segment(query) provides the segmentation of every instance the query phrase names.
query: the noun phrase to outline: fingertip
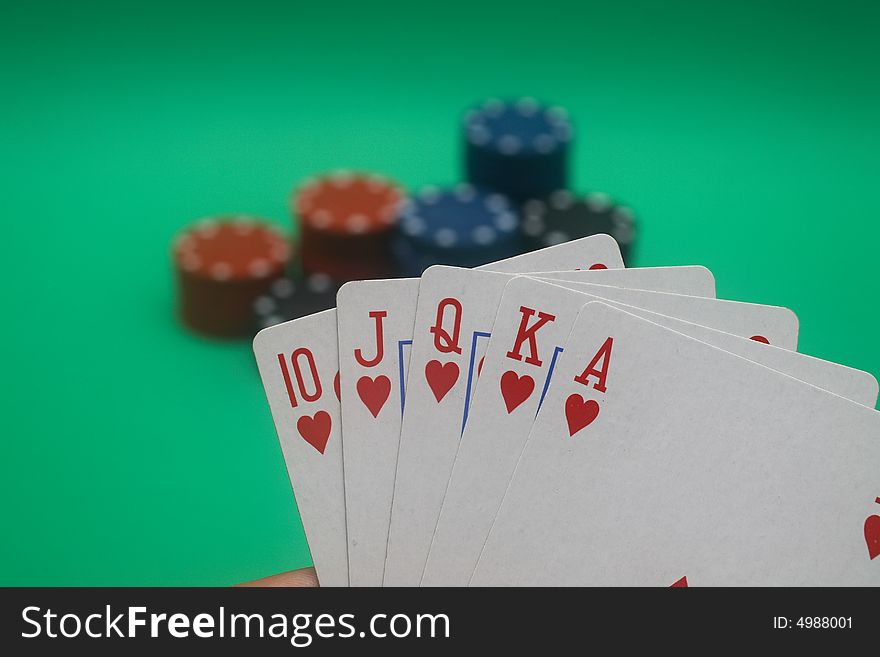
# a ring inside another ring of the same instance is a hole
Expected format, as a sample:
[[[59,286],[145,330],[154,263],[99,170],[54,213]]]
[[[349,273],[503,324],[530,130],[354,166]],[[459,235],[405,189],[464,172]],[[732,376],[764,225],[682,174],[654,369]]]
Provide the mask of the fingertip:
[[[318,579],[314,568],[310,567],[278,574],[239,584],[235,587],[280,587],[313,588],[319,586]]]

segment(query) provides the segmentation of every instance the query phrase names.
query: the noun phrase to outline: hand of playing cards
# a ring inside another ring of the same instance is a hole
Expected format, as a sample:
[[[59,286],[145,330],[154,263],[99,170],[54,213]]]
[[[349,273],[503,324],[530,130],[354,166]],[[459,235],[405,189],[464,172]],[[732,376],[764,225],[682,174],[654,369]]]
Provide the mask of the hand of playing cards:
[[[337,308],[265,329],[254,340],[255,353],[317,573],[322,586],[566,586],[879,585],[880,578],[880,414],[874,410],[879,386],[871,374],[797,353],[798,318],[786,308],[715,299],[713,274],[699,266],[625,269],[615,240],[600,234],[473,269],[435,266],[418,279],[372,280],[345,284],[337,296]]]

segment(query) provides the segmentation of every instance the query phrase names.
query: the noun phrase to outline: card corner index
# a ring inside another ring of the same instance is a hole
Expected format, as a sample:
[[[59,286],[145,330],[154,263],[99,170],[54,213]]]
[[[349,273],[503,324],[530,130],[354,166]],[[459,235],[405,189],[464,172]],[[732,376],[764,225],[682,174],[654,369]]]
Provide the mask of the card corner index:
[[[608,268],[616,269],[619,268],[625,268],[622,255],[619,244],[611,235],[602,233],[591,236],[598,242],[604,242],[606,247],[610,249],[613,265],[609,263],[607,264]]]

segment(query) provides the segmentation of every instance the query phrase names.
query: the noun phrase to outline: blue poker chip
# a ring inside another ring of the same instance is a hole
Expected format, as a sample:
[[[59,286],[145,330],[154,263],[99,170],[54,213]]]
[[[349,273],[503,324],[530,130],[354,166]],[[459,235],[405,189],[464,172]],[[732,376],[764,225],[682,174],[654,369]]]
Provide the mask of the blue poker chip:
[[[572,138],[572,129],[566,110],[560,107],[550,107],[542,105],[532,98],[523,98],[510,102],[505,102],[495,99],[488,100],[479,107],[466,113],[464,123],[468,141],[478,147],[492,150],[507,156],[547,155],[566,148]]]
[[[468,268],[473,268],[492,262],[505,259],[522,253],[525,249],[521,247],[513,248],[502,248],[499,244],[491,248],[461,252],[442,251],[425,248],[402,239],[398,238],[392,241],[391,247],[395,262],[397,275],[405,277],[418,277],[430,266],[440,264]]]
[[[469,267],[518,254],[523,249],[519,217],[512,203],[501,194],[478,189],[468,184],[461,184],[452,189],[425,188],[404,203],[393,248],[402,275],[418,275],[427,265],[442,264]]]
[[[477,186],[497,190],[518,202],[531,198],[540,197],[568,186],[568,156],[573,136],[573,130],[566,111],[562,108],[544,105],[531,98],[522,98],[513,101],[489,100],[465,114],[462,126],[467,181]]]
[[[426,187],[404,204],[400,221],[400,231],[408,240],[434,249],[456,251],[494,247],[500,243],[516,241],[519,224],[518,216],[512,205],[503,195],[481,191],[470,185],[462,184],[451,190],[442,190],[432,187]]]

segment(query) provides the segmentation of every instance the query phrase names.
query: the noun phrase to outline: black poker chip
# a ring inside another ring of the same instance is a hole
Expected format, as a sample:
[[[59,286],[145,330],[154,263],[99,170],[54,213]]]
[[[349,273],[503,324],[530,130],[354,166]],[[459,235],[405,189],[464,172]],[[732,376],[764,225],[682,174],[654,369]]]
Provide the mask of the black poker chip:
[[[579,198],[565,190],[559,190],[544,198],[527,201],[522,207],[522,233],[530,249],[539,249],[595,234],[609,234],[618,242],[625,265],[629,263],[633,253],[637,235],[635,215],[629,207],[613,202],[608,195],[601,193],[591,193]]]
[[[276,280],[271,286],[268,292],[255,300],[253,306],[254,327],[256,331],[331,308],[335,306],[336,295],[340,284],[329,276],[322,273],[316,273],[297,278],[286,277]]]

